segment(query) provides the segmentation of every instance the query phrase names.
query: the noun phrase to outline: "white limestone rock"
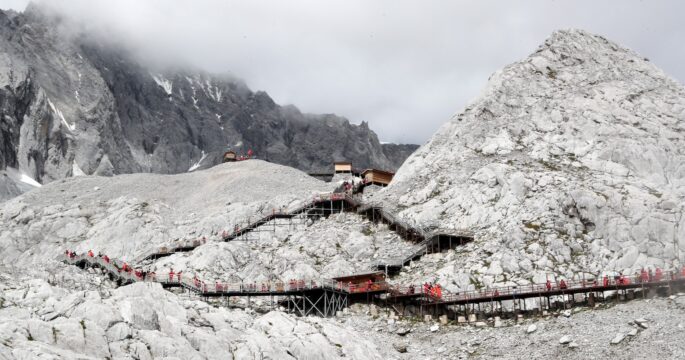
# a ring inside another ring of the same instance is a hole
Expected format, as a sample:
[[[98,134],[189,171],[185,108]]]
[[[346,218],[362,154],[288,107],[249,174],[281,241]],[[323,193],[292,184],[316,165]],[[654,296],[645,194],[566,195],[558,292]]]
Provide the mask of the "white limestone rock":
[[[502,284],[500,274],[512,281],[526,283],[540,273],[579,279],[582,271],[594,273],[613,270],[631,273],[644,266],[677,267],[685,256],[685,217],[676,215],[685,211],[685,178],[683,171],[685,154],[685,88],[642,57],[599,36],[578,30],[557,31],[529,58],[510,65],[492,75],[482,94],[459,112],[403,164],[390,185],[371,198],[399,211],[402,219],[419,226],[474,232],[476,241],[455,259],[422,269],[423,276],[416,274],[403,279],[423,280],[445,268],[445,276],[439,279],[452,291],[465,291],[466,287],[453,281],[460,274],[450,269],[463,269],[479,282],[488,285],[488,277],[493,276],[494,284]],[[490,263],[482,270],[475,264]]]

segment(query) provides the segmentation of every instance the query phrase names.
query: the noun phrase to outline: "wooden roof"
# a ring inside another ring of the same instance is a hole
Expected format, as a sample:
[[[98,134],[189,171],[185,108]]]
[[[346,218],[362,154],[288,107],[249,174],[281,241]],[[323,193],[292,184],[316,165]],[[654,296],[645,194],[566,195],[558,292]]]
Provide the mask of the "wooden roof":
[[[336,281],[345,282],[351,282],[355,283],[357,282],[366,281],[370,279],[374,282],[378,280],[385,280],[385,273],[382,271],[373,271],[375,272],[360,273],[338,277],[332,278]]]
[[[394,176],[395,173],[383,170],[377,169],[366,169],[360,174],[363,176],[367,173],[371,172],[381,174],[392,176]]]

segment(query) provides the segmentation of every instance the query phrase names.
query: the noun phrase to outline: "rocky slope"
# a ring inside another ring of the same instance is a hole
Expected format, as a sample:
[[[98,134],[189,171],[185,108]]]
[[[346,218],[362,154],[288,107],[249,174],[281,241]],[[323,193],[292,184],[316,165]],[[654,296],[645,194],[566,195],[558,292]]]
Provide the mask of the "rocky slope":
[[[0,262],[11,264],[39,262],[46,258],[53,258],[68,247],[80,252],[90,249],[108,254],[112,257],[130,260],[153,249],[183,241],[205,237],[212,241],[218,239],[222,231],[232,229],[233,224],[280,207],[295,207],[319,193],[330,192],[333,185],[316,180],[295,169],[258,160],[251,160],[236,163],[222,164],[208,170],[175,175],[138,174],[122,175],[111,178],[85,176],[56,181],[3,203],[0,209],[0,217],[4,226],[0,230],[0,241],[3,257]]]
[[[323,277],[366,270],[380,258],[405,255],[412,247],[382,226],[375,226],[351,213],[256,234],[247,241],[216,242],[219,233],[236,222],[282,206],[293,206],[337,185],[318,181],[291,168],[254,160],[178,175],[132,174],[108,178],[88,176],[58,180],[0,205],[0,357],[15,358],[55,357],[206,358],[483,358],[618,357],[681,358],[685,350],[682,343],[684,296],[623,304],[603,309],[578,308],[564,316],[525,320],[524,325],[503,321],[504,327],[458,326],[395,319],[390,310],[356,305],[345,316],[336,319],[296,318],[256,302],[257,313],[231,308],[142,284],[117,288],[101,275],[54,261],[67,248],[82,252],[91,249],[129,261],[157,247],[206,236],[210,242],[191,252],[147,262],[148,268],[162,272],[171,267],[206,279],[229,281]],[[456,251],[427,255],[402,272],[393,282],[438,281],[451,291],[500,283],[544,282],[546,275],[577,276],[584,271],[632,270],[640,266],[673,266],[682,261],[683,147],[683,88],[633,53],[599,37],[579,31],[556,32],[536,53],[494,75],[483,95],[438,132],[430,142],[415,153],[399,171],[392,186],[368,195],[422,226],[474,230],[477,240]],[[640,316],[648,319],[646,329],[633,324]],[[528,333],[528,323],[535,323],[538,331]],[[232,300],[231,305],[241,307],[245,301]],[[560,343],[562,336],[569,336],[570,343]],[[609,345],[619,334],[623,341]]]
[[[334,160],[351,160],[357,167],[397,168],[413,148],[382,146],[375,133],[363,122],[359,125],[350,124],[348,120],[331,114],[322,115],[304,114],[293,106],[279,106],[264,91],[253,92],[240,80],[230,76],[218,76],[185,69],[154,69],[140,64],[122,47],[84,34],[74,35],[67,21],[45,13],[37,6],[30,5],[24,13],[0,12],[0,158],[0,171],[11,166],[41,183],[81,174],[107,175],[139,172],[178,173],[219,164],[223,153],[228,148],[245,154],[251,148],[258,158],[308,171],[329,170]]]
[[[108,178],[87,176],[59,180],[0,204],[0,218],[4,226],[0,230],[0,354],[8,358],[31,358],[35,356],[150,359],[173,355],[178,358],[297,358],[304,359],[363,358],[389,358],[397,353],[390,343],[377,343],[355,329],[355,323],[316,318],[300,319],[277,310],[268,312],[261,300],[252,303],[261,313],[240,309],[243,299],[233,299],[231,308],[163,290],[158,286],[139,284],[118,288],[100,274],[59,263],[55,259],[66,247],[81,252],[90,249],[115,257],[130,260],[161,246],[174,244],[178,240],[208,237],[208,243],[190,253],[171,256],[149,263],[147,268],[163,272],[172,267],[188,275],[195,274],[207,280],[255,280],[331,276],[366,270],[380,257],[405,250],[400,241],[385,228],[372,225],[353,214],[343,214],[315,222],[303,222],[291,230],[278,227],[276,232],[255,233],[248,241],[218,242],[219,233],[237,222],[282,207],[295,207],[319,193],[331,191],[335,184],[318,181],[295,169],[252,159],[179,175],[132,174]]]
[[[297,318],[279,311],[257,314],[253,311],[212,306],[201,300],[173,294],[156,285],[141,283],[115,289],[101,282],[101,276],[86,273],[76,269],[60,268],[58,277],[42,273],[30,272],[16,278],[2,277],[0,283],[0,356],[4,359],[30,359],[41,358],[64,359],[160,359],[316,359],[355,358],[383,359],[395,352],[391,347],[365,339],[351,326],[319,318]]]
[[[675,267],[685,262],[685,89],[642,57],[599,36],[576,30],[556,32],[528,58],[508,66],[493,75],[481,95],[440,129],[429,142],[412,155],[399,170],[391,186],[377,194],[376,199],[396,208],[406,219],[424,226],[468,229],[476,233],[476,249],[446,262],[436,254],[434,264],[406,276],[439,279],[455,289],[509,282],[544,282],[547,275],[580,276],[582,272],[620,271],[633,272],[644,266]]]

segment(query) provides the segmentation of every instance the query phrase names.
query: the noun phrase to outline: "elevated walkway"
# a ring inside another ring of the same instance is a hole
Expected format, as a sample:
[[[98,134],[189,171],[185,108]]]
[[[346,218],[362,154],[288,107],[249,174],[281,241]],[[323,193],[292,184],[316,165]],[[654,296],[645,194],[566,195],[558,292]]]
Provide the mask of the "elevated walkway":
[[[421,307],[441,308],[446,310],[450,307],[463,306],[467,313],[466,306],[484,303],[501,303],[505,301],[519,302],[531,298],[547,299],[548,306],[552,297],[567,297],[583,293],[586,299],[594,298],[595,294],[615,293],[632,291],[649,292],[666,289],[669,294],[685,288],[685,267],[682,271],[665,272],[661,275],[642,281],[637,277],[626,277],[618,280],[605,278],[600,285],[595,281],[571,281],[560,284],[535,284],[522,286],[497,287],[459,293],[435,292],[427,289],[422,285],[393,286],[384,281],[377,281],[366,284],[355,284],[329,279],[292,281],[288,283],[281,282],[253,283],[221,283],[207,284],[198,278],[170,273],[164,274],[145,273],[131,268],[117,260],[107,260],[101,257],[84,255],[67,256],[62,254],[60,261],[83,268],[90,267],[99,268],[113,280],[122,285],[138,282],[157,282],[165,288],[182,288],[203,298],[256,297],[266,296],[284,298],[289,310],[303,316],[312,315],[331,316],[353,302],[366,301],[378,301],[386,304],[393,303],[411,304]],[[359,275],[351,275],[346,278],[351,278]]]
[[[294,312],[302,316],[317,315],[325,317],[334,315],[345,307],[352,301],[358,301],[386,293],[389,287],[385,281],[379,281],[361,286],[330,279],[285,282],[251,283],[220,283],[208,284],[196,277],[171,273],[162,274],[146,273],[129,267],[124,262],[114,259],[106,259],[102,257],[83,254],[73,256],[61,255],[60,260],[68,264],[77,266],[84,269],[88,267],[101,269],[108,277],[120,285],[126,285],[137,282],[151,282],[158,283],[164,288],[181,288],[205,299],[214,298],[245,297],[279,297],[284,299],[289,311]]]

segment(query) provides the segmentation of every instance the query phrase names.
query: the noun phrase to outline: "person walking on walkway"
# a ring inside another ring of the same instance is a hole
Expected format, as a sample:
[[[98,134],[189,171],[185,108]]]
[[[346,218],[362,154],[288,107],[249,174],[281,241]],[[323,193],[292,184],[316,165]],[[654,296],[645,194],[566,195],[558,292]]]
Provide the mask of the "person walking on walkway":
[[[169,274],[169,281],[172,282],[173,282],[173,280],[175,273],[173,269],[174,268],[171,268]]]

